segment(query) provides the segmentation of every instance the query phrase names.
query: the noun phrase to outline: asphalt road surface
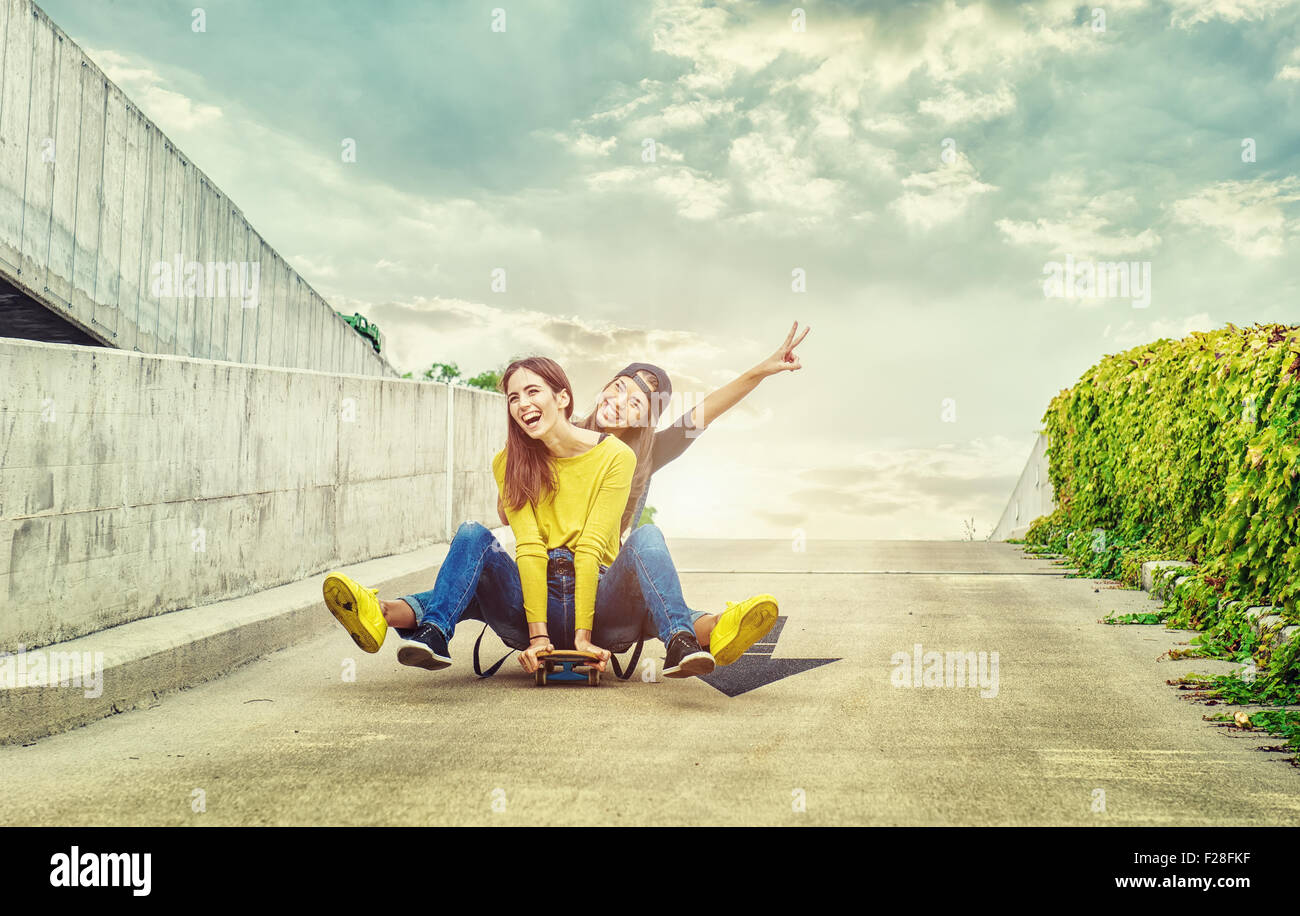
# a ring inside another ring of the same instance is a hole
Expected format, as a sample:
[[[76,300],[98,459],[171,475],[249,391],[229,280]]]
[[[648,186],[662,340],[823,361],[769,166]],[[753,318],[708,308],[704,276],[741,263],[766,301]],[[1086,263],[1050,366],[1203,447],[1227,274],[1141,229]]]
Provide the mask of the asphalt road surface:
[[[1063,576],[1063,569],[1002,542],[811,542],[799,553],[786,541],[669,541],[692,607],[720,611],[724,602],[767,591],[780,599],[780,635],[712,680],[655,680],[660,643],[646,645],[650,659],[627,683],[606,675],[600,686],[535,686],[512,657],[490,681],[475,679],[469,659],[481,626],[469,621],[454,634],[452,668],[433,673],[398,665],[392,636],[376,656],[360,652],[338,626],[207,684],[161,697],[155,704],[24,746],[0,747],[0,823],[82,825],[462,824],[1251,825],[1300,823],[1300,773],[1284,755],[1256,749],[1278,739],[1216,726],[1201,717],[1224,709],[1190,703],[1164,681],[1188,672],[1227,673],[1231,663],[1157,658],[1194,634],[1159,627],[1099,625],[1103,613],[1155,609],[1147,594]],[[975,653],[972,672],[940,670],[928,652]],[[389,598],[433,586],[435,569],[380,591]],[[484,655],[494,659],[502,646],[489,632]]]

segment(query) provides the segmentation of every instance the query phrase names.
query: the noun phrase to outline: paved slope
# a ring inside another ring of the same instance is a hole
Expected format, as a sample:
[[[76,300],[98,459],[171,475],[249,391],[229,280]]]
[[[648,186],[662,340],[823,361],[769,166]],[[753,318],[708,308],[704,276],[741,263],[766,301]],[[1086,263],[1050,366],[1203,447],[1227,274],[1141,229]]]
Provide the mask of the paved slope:
[[[781,542],[670,541],[681,568],[728,571],[684,574],[687,599],[706,611],[748,594],[770,590],[787,618],[773,658],[840,658],[730,698],[701,680],[536,689],[511,660],[493,680],[476,681],[469,658],[479,625],[465,624],[452,642],[455,667],[435,674],[399,666],[391,644],[374,657],[358,652],[340,629],[268,657],[215,682],[166,697],[154,708],[127,713],[24,747],[0,747],[0,824],[43,824],[1129,824],[1146,825],[1293,824],[1300,821],[1300,773],[1279,756],[1254,750],[1271,739],[1216,728],[1164,681],[1181,673],[1231,670],[1227,663],[1156,661],[1160,653],[1192,635],[1151,627],[1111,627],[1095,623],[1106,611],[1154,608],[1147,595],[1053,574],[1049,561],[1025,559],[1016,545],[954,542],[813,542],[800,554]],[[893,653],[912,654],[917,643],[923,650],[999,653],[996,696],[982,697],[980,687],[898,687],[891,683]],[[433,569],[384,594],[431,587]],[[1095,790],[1105,791],[1105,812],[1093,812]],[[202,790],[207,811],[192,811],[195,790]],[[355,660],[355,682],[341,679],[349,659]]]

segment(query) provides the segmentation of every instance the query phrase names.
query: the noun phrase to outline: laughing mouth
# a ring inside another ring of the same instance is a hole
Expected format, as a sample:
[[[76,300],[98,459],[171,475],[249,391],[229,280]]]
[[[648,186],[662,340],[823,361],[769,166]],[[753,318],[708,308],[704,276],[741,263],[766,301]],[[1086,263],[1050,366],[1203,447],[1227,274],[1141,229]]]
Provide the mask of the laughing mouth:
[[[520,423],[527,429],[531,431],[537,428],[542,418],[542,414],[540,410],[530,409],[520,413]]]

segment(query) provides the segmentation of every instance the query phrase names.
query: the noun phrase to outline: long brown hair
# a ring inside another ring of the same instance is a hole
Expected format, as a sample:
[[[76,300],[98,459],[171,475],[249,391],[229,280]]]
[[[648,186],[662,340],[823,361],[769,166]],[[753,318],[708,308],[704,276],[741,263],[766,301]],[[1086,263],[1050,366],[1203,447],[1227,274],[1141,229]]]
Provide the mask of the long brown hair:
[[[574,399],[572,388],[566,373],[555,361],[545,357],[528,357],[513,361],[503,372],[500,384],[501,392],[507,395],[507,416],[508,430],[506,448],[505,484],[503,503],[516,511],[529,503],[536,505],[552,493],[556,485],[554,467],[550,453],[545,444],[527,435],[510,414],[508,398],[508,383],[511,376],[520,369],[528,369],[541,377],[555,395],[562,391],[568,392],[569,402],[563,409],[564,418],[571,419]]]
[[[610,434],[615,435],[631,448],[636,457],[636,467],[633,477],[629,499],[620,523],[620,534],[635,524],[633,515],[652,473],[652,456],[655,432],[655,425],[648,421],[645,425],[617,430]],[[597,405],[588,416],[580,420],[573,421],[575,426],[600,431],[605,431],[596,421],[599,404],[598,394]],[[651,373],[642,369],[634,373],[654,391],[659,391],[658,379]],[[614,380],[601,388],[602,393]]]

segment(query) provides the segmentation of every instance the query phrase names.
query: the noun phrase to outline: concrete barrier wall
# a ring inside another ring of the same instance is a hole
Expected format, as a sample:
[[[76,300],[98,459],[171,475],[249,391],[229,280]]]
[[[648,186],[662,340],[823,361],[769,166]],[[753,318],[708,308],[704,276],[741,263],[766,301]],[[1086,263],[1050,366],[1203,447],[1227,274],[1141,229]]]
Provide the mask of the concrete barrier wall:
[[[423,382],[298,370],[0,338],[0,596],[0,649],[51,644],[131,620],[256,592],[348,564],[446,540],[467,518],[495,526],[496,490],[489,459],[505,443],[505,414],[502,395]],[[454,401],[452,435],[448,438],[448,406]]]
[[[354,374],[397,376],[397,372],[310,287],[249,224],[240,211],[39,8],[27,0],[0,0],[0,270],[10,281],[106,345],[128,350]],[[235,264],[235,283],[226,269]]]
[[[453,388],[453,411],[456,460],[452,476],[451,503],[452,532],[462,522],[468,520],[482,521],[480,514],[484,506],[491,506],[489,528],[501,525],[495,509],[498,496],[497,486],[491,471],[492,458],[505,446],[507,429],[503,396],[483,397],[484,392],[462,388]],[[478,433],[484,429],[499,430],[499,435],[488,436]]]
[[[1054,511],[1055,507],[1053,490],[1048,473],[1047,436],[1039,432],[1025,467],[1019,478],[1001,518],[989,539],[997,541],[1023,537],[1034,520]]]

